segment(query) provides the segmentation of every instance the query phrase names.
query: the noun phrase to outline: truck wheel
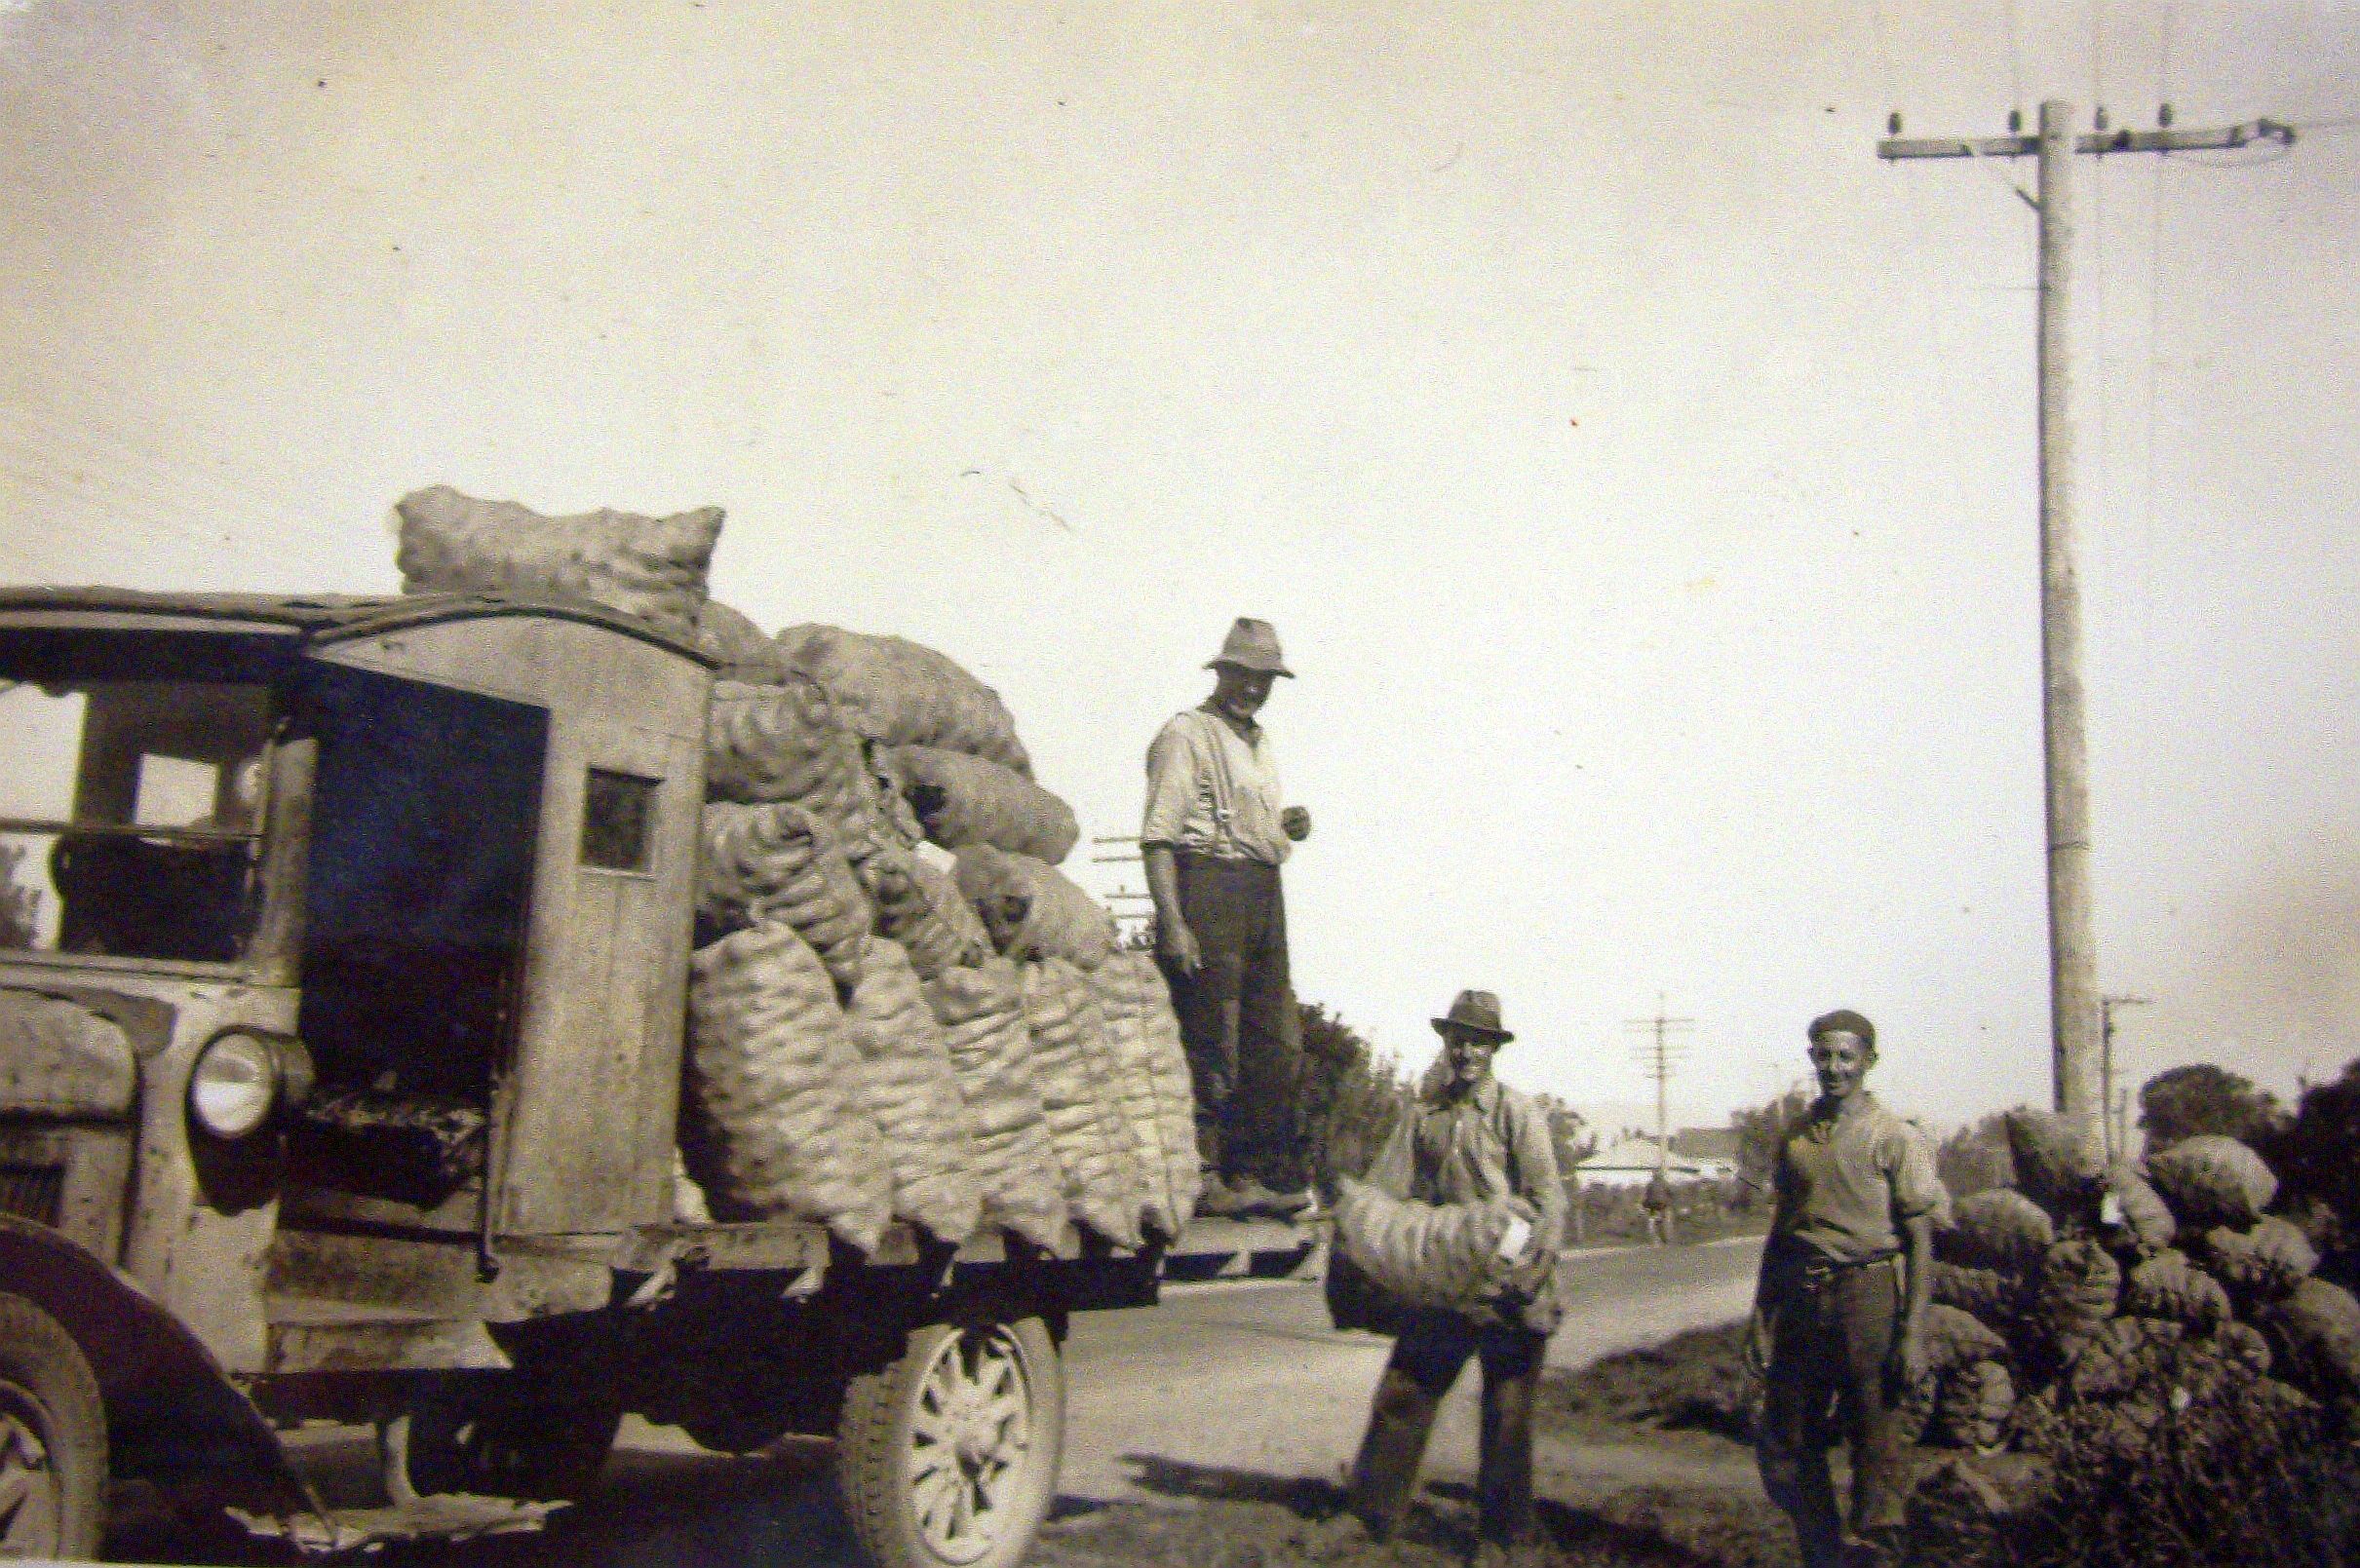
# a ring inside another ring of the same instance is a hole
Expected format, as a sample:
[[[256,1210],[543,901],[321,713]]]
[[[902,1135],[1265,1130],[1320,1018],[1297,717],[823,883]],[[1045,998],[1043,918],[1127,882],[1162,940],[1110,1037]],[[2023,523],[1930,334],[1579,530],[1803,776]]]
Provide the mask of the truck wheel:
[[[1023,1560],[1054,1497],[1064,1428],[1064,1385],[1057,1348],[1040,1319],[1010,1323],[928,1324],[910,1333],[903,1358],[881,1371],[857,1377],[848,1390],[838,1431],[838,1475],[855,1537],[876,1568],[1013,1568]]]
[[[543,1391],[506,1388],[475,1394],[442,1390],[422,1396],[380,1429],[380,1453],[387,1495],[399,1505],[437,1493],[463,1493],[538,1500],[574,1501],[591,1491],[613,1444],[621,1419],[619,1406],[611,1402],[565,1398]]]
[[[87,1558],[96,1555],[103,1530],[107,1480],[107,1435],[103,1402],[91,1367],[73,1337],[50,1315],[21,1297],[0,1293],[0,1557]]]

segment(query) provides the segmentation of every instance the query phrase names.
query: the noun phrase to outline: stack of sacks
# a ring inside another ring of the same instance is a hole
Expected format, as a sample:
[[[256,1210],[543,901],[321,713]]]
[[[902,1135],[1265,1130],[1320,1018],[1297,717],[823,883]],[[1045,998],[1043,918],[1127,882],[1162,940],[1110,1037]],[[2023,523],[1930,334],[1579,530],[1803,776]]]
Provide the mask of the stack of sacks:
[[[878,933],[902,944],[921,978],[932,979],[948,970],[981,965],[992,956],[990,937],[971,905],[959,895],[954,878],[917,855],[898,848],[880,851],[860,868],[876,911]]]
[[[717,663],[716,680],[775,682],[783,675],[775,645],[749,616],[719,601],[708,598],[697,613],[695,646]]]
[[[941,653],[899,637],[867,635],[831,627],[806,625],[785,629],[776,640],[783,659],[827,688],[853,729],[870,741],[888,746],[928,746],[985,758],[1028,777],[1031,761],[1016,735],[1013,719],[995,692]]]
[[[1134,972],[1141,1002],[1141,1020],[1154,1085],[1158,1119],[1158,1140],[1164,1156],[1164,1171],[1171,1212],[1182,1227],[1192,1217],[1202,1191],[1202,1167],[1196,1140],[1194,1086],[1167,982],[1152,956],[1144,951],[1118,952],[1112,962],[1129,964]]]
[[[892,1179],[894,1214],[948,1242],[958,1243],[977,1229],[982,1200],[973,1161],[973,1130],[945,1039],[902,947],[886,938],[866,942],[862,970],[846,1009],[851,1039],[865,1060],[861,1083],[866,1103],[882,1134]]]
[[[1141,1224],[1146,1234],[1173,1240],[1179,1236],[1180,1224],[1174,1211],[1168,1178],[1169,1164],[1163,1145],[1164,1120],[1146,1030],[1145,1013],[1150,1000],[1141,985],[1139,973],[1126,954],[1119,954],[1086,977],[1103,1019],[1107,1055],[1113,1070],[1114,1105],[1137,1140],[1141,1173]]]
[[[981,843],[1055,864],[1064,860],[1079,838],[1079,826],[1069,806],[1027,777],[987,759],[924,746],[903,746],[890,750],[891,767],[902,791],[930,842],[954,850]]]
[[[1528,1271],[1545,1243],[1535,1233],[1528,1237],[1524,1247],[1507,1246],[1518,1216],[1505,1201],[1439,1205],[1396,1199],[1362,1182],[1342,1181],[1336,1205],[1336,1243],[1354,1267],[1393,1304],[1412,1309],[1470,1309],[1491,1302]]]
[[[1957,1204],[1955,1227],[1937,1236],[1930,1332],[1938,1375],[1925,1440],[1989,1447],[1993,1413],[2004,1400],[1995,1367],[2022,1397],[2001,1433],[2031,1450],[2057,1439],[2064,1414],[2075,1407],[2134,1447],[2178,1404],[2234,1395],[2278,1402],[2319,1400],[2360,1425],[2360,1301],[2312,1275],[2318,1256],[2301,1228],[2264,1212],[2278,1189],[2265,1162],[2236,1139],[2198,1136],[2161,1151],[2144,1165],[2106,1162],[2085,1130],[2048,1113],[2011,1112],[2007,1124],[2020,1190],[2001,1188],[1976,1194]]]
[[[681,640],[695,640],[708,595],[707,576],[724,517],[721,509],[710,506],[660,518],[607,510],[563,516],[545,516],[515,503],[473,499],[445,484],[406,494],[395,505],[404,593],[486,593],[585,602],[639,618]]]
[[[914,836],[898,831],[887,795],[870,769],[861,741],[835,717],[828,694],[806,678],[789,675],[772,685],[727,680],[716,683],[707,724],[707,790],[714,799],[744,803],[792,802],[802,806],[828,826],[847,857],[858,862],[885,847],[914,843]]]
[[[1034,1076],[1064,1177],[1071,1216],[1117,1244],[1139,1247],[1143,1175],[1136,1134],[1116,1109],[1114,1074],[1106,1055],[1103,1016],[1081,971],[1055,957],[1024,965],[1024,1006],[1033,1044]]]
[[[815,949],[838,984],[849,989],[864,976],[873,916],[865,889],[833,840],[811,815],[800,806],[776,802],[754,807],[714,801],[704,807],[702,873],[698,914],[711,931],[719,932],[770,918],[786,922]]]
[[[977,911],[1000,954],[1021,962],[1056,958],[1085,971],[1094,971],[1113,953],[1119,939],[1111,915],[1075,883],[1036,858],[1005,852],[988,845],[972,845],[958,853],[956,874],[958,889]]]
[[[1025,1019],[1024,981],[1016,967],[1004,959],[987,959],[973,967],[949,966],[924,981],[925,1000],[940,1026],[968,1114],[974,1142],[969,1160],[981,1192],[984,1221],[1002,1226],[1043,1249],[1055,1249],[1065,1236],[1067,1208],[1064,1176],[1034,1079],[1032,1038]]]
[[[891,1213],[891,1181],[876,1122],[857,1096],[862,1057],[848,1037],[833,982],[816,954],[786,924],[765,922],[729,935],[693,955],[690,972],[686,1096],[683,1104],[681,1150],[686,1167],[721,1219],[756,1219],[793,1214],[825,1222],[842,1239],[865,1251],[874,1249]]]

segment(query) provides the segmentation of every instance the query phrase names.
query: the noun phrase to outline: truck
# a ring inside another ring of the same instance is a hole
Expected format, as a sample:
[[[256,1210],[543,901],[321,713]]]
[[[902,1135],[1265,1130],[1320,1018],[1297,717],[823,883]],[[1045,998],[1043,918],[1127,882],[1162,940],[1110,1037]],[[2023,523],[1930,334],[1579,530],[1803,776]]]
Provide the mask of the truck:
[[[793,1433],[831,1438],[850,1531],[879,1568],[1005,1568],[1021,1560],[1054,1498],[1063,1434],[1062,1343],[1072,1313],[1152,1305],[1167,1277],[1296,1270],[1313,1254],[1313,1227],[1207,1221],[1131,1249],[1077,1229],[1046,1248],[988,1228],[953,1245],[897,1226],[865,1254],[800,1218],[714,1223],[679,1202],[677,1126],[713,660],[648,623],[583,604],[489,594],[339,597],[46,589],[0,591],[0,1555],[95,1556],[111,1501],[135,1483],[183,1518],[234,1522],[311,1553],[532,1526],[593,1485],[626,1414],[679,1428],[709,1449],[749,1455]],[[288,1434],[323,1421],[375,1429],[381,1496],[327,1503]]]

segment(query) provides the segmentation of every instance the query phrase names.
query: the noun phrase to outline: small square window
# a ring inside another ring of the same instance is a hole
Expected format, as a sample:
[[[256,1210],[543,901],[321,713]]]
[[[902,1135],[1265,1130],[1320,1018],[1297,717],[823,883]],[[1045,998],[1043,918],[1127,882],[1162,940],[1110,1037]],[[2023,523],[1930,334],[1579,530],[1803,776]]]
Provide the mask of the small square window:
[[[580,860],[585,867],[632,871],[647,870],[649,835],[659,781],[593,768],[587,774]]]

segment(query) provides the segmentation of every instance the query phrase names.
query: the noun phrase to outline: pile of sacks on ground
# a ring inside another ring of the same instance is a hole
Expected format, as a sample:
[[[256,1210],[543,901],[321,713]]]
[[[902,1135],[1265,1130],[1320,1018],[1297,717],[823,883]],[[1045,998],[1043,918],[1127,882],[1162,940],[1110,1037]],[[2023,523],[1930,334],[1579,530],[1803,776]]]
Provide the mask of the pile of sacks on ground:
[[[720,664],[707,728],[707,786],[680,1131],[687,1202],[721,1219],[814,1219],[866,1253],[897,1219],[949,1243],[991,1225],[1044,1248],[1060,1245],[1077,1223],[1125,1247],[1180,1233],[1199,1195],[1191,1087],[1166,985],[1148,954],[1122,947],[1108,913],[1056,867],[1079,837],[1073,812],[1040,784],[999,697],[946,656],[904,639],[801,625],[768,636],[750,618],[708,597],[705,576],[722,524],[718,508],[657,518],[608,512],[555,518],[437,486],[397,504],[405,592],[501,592],[590,600],[692,641]]]
[[[2267,1212],[2277,1193],[2276,1177],[2255,1150],[2232,1138],[2201,1135],[2170,1146],[2144,1162],[2108,1164],[2093,1129],[2048,1113],[2021,1110],[2006,1118],[2016,1184],[1976,1193],[1955,1205],[1954,1225],[1938,1234],[1927,1332],[1933,1380],[1911,1406],[1910,1419],[1925,1443],[1989,1452],[2008,1446],[2038,1454],[2057,1442],[2066,1419],[2103,1412],[2127,1441],[2147,1441],[2167,1409],[2232,1394],[2287,1405],[2316,1401],[2350,1423],[2360,1419],[2360,1301],[2312,1273],[2318,1257],[2301,1228]]]

